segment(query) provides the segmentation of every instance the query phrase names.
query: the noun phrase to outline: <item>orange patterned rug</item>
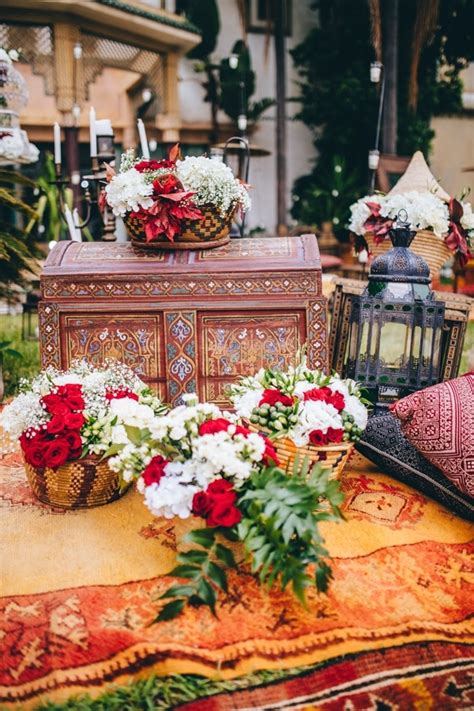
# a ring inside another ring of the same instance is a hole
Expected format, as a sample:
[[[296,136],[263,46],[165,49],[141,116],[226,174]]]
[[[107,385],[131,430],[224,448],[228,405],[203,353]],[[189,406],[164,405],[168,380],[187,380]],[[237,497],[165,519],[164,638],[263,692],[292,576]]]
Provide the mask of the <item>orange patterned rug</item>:
[[[394,649],[430,644],[457,650],[456,655],[465,658],[474,639],[472,620],[474,579],[472,552],[473,527],[411,489],[383,475],[359,455],[349,466],[343,478],[346,522],[325,525],[323,531],[333,559],[334,581],[327,596],[311,595],[308,609],[301,608],[289,593],[263,592],[247,572],[230,578],[230,593],[218,608],[217,621],[207,609],[192,609],[176,620],[149,626],[156,613],[158,598],[171,582],[164,574],[173,566],[177,546],[187,524],[154,519],[134,491],[111,505],[86,511],[66,512],[48,509],[32,498],[17,454],[0,461],[0,492],[2,556],[0,704],[32,708],[44,699],[61,700],[75,693],[101,694],[108,686],[153,673],[195,673],[218,679],[230,679],[257,669],[287,669],[320,662],[332,669],[336,660],[362,657],[382,651],[387,660]]]

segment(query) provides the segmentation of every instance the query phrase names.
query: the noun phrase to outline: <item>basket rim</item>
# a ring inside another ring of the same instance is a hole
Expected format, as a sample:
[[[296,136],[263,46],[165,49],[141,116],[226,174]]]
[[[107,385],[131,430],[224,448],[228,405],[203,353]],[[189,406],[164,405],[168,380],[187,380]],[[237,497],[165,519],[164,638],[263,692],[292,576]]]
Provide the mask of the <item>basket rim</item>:
[[[291,442],[292,446],[302,450],[307,449],[332,452],[337,451],[343,451],[355,446],[355,443],[350,441],[348,442],[335,443],[330,445],[316,445],[309,442],[305,445],[297,446],[287,434],[282,434],[271,440],[274,443],[282,442],[285,440]],[[269,429],[263,426],[259,427],[252,423],[247,426],[255,432],[271,433]]]

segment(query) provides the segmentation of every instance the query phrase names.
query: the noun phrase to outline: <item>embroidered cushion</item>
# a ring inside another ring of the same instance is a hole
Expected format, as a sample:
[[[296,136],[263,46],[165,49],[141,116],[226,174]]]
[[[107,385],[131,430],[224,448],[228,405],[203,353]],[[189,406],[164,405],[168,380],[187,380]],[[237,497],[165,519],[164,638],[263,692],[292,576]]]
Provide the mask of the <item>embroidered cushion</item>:
[[[474,498],[474,374],[470,373],[456,379],[450,380],[414,393],[402,399],[390,407],[400,421],[402,432],[421,454],[448,477],[459,490]]]
[[[404,436],[401,429],[399,420],[391,413],[370,417],[368,425],[356,447],[361,453],[394,478],[407,484],[420,491],[427,496],[437,501],[447,508],[460,516],[474,521],[474,502],[469,497],[458,490],[456,486],[416,450]]]

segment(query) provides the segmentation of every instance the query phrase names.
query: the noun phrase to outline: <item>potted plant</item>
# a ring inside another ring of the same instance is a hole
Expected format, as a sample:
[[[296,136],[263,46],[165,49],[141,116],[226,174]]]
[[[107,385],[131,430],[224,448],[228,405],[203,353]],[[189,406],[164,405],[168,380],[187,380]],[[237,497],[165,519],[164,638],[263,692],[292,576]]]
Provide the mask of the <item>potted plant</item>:
[[[178,553],[178,565],[169,573],[185,581],[171,587],[162,597],[163,605],[157,621],[169,619],[180,613],[186,605],[206,604],[214,611],[218,595],[226,592],[228,584],[226,570],[238,567],[228,542],[240,543],[246,560],[261,582],[270,586],[277,582],[283,590],[291,583],[294,592],[303,602],[307,586],[314,585],[321,591],[326,591],[331,578],[328,556],[318,529],[320,520],[340,520],[339,504],[344,500],[336,482],[329,480],[328,473],[316,468],[310,472],[308,464],[287,473],[278,468],[278,458],[272,443],[264,436],[233,421],[233,416],[208,403],[198,403],[195,395],[186,395],[184,404],[138,428],[126,416],[122,423],[126,434],[119,452],[109,460],[110,467],[129,482],[135,479],[147,506],[154,515],[167,518],[179,517],[205,523],[187,534],[183,542],[199,547]]]
[[[284,466],[291,467],[298,456],[307,455],[312,462],[320,462],[323,468],[331,469],[331,477],[339,478],[357,440],[366,427],[368,416],[366,404],[357,383],[349,379],[341,379],[337,374],[327,376],[321,371],[309,369],[303,357],[296,367],[291,367],[285,372],[262,368],[256,375],[241,378],[239,383],[230,387],[230,397],[238,415],[248,422],[252,429],[265,433],[273,441],[280,461]]]
[[[120,425],[123,408],[127,408],[128,418],[141,425],[165,409],[143,382],[127,366],[112,360],[100,368],[83,361],[77,361],[66,371],[59,371],[49,367],[29,382],[24,381],[16,398],[5,407],[0,417],[0,424],[12,441],[19,441],[30,486],[39,500],[52,506],[67,508],[89,507],[104,504],[119,497],[124,490],[117,474],[109,468],[108,459],[103,457],[120,438]]]
[[[246,212],[251,207],[247,186],[235,178],[230,168],[220,161],[204,157],[189,157],[179,161],[179,148],[177,144],[171,149],[167,160],[138,160],[131,150],[122,156],[120,171],[117,175],[109,168],[109,181],[102,199],[106,201],[116,215],[123,217],[134,244],[141,247],[167,249],[211,248],[227,243],[232,220],[236,211]]]

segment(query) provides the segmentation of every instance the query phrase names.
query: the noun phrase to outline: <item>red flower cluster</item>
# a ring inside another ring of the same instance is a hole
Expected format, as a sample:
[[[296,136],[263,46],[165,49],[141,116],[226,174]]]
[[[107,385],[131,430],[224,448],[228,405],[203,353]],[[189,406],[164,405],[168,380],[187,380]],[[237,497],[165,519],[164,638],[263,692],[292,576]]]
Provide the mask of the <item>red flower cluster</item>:
[[[27,462],[36,468],[49,467],[55,469],[69,460],[74,460],[80,458],[82,451],[82,442],[80,431],[85,422],[82,412],[85,405],[80,384],[66,384],[56,388],[54,392],[41,397],[41,402],[51,417],[44,430],[31,433],[29,437],[25,432],[20,438],[20,444]]]
[[[165,468],[169,461],[164,458],[160,455],[156,455],[145,468],[142,474],[143,479],[146,486],[149,486],[154,483],[158,484],[165,473]]]
[[[324,386],[322,387],[316,387],[304,393],[304,400],[322,401],[334,406],[339,413],[344,409],[345,405],[344,396],[340,392],[331,390],[329,387]]]
[[[218,479],[211,483],[205,492],[199,492],[194,495],[193,502],[193,513],[198,516],[205,518],[208,526],[213,527],[221,526],[230,527],[235,525],[241,521],[241,513],[235,505],[237,495],[230,482],[223,479]]]
[[[169,151],[168,159],[158,161],[154,160],[145,160],[138,163],[133,167],[140,173],[164,169],[168,171],[156,177],[153,183],[153,205],[149,208],[130,213],[132,217],[141,220],[144,228],[147,242],[155,241],[163,235],[173,243],[175,235],[181,234],[183,220],[197,220],[202,218],[203,214],[192,201],[193,191],[185,191],[183,186],[175,174],[176,162],[179,156],[179,144],[175,144]]]
[[[317,446],[322,446],[330,444],[342,442],[343,438],[344,430],[335,428],[329,427],[326,433],[323,433],[322,430],[314,430],[310,433],[309,438],[311,443]]]
[[[259,402],[259,406],[264,404],[268,404],[272,406],[279,402],[286,406],[292,407],[293,403],[293,399],[289,396],[282,393],[277,389],[265,389],[261,398]]]
[[[372,202],[366,202],[367,207],[370,209],[371,214],[364,224],[365,231],[373,234],[375,243],[378,244],[384,241],[390,229],[392,228],[394,221],[384,217],[380,213],[381,207],[378,203]]]
[[[114,399],[118,399],[129,398],[138,401],[139,399],[138,395],[128,388],[117,389],[115,390],[107,388],[105,395],[106,398],[109,402]]]
[[[445,239],[445,243],[452,252],[457,252],[459,261],[463,268],[472,256],[468,245],[467,236],[467,232],[462,226],[461,221],[464,211],[462,204],[454,198],[451,198],[448,208],[449,210],[449,232]]]
[[[228,420],[224,418],[218,418],[213,420],[209,420],[201,424],[199,428],[199,435],[211,434],[215,434],[222,431],[227,431],[229,427],[233,424]],[[270,465],[279,466],[279,461],[275,449],[271,441],[266,437],[259,433],[265,443],[265,448],[262,459],[265,465],[270,466]],[[253,433],[251,430],[240,425],[235,425],[235,435],[240,434],[246,436]]]

